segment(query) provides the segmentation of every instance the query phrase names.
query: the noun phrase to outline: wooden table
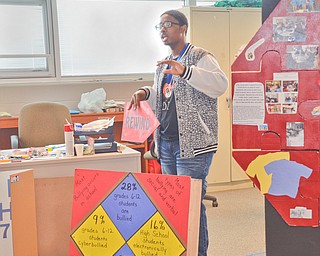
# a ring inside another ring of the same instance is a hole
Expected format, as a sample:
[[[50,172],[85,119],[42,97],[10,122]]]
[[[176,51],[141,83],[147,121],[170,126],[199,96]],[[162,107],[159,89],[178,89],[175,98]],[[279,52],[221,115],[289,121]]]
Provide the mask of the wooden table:
[[[143,159],[143,154],[148,150],[148,146],[147,141],[141,144],[137,144],[129,143],[121,141],[122,125],[124,112],[103,112],[101,113],[85,113],[75,114],[71,115],[73,123],[81,123],[83,124],[100,119],[109,119],[115,116],[114,129],[114,140],[121,143],[126,145],[133,149],[138,150],[141,154],[141,172],[148,172],[148,168],[147,161]],[[18,135],[18,116],[11,117],[0,117],[0,150],[11,148],[10,135]]]

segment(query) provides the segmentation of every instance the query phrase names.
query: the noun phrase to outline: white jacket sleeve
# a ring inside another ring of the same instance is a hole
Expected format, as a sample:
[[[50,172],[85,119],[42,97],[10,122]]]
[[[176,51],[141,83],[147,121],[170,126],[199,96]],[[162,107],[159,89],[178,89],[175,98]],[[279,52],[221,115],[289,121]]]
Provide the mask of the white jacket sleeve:
[[[226,91],[228,87],[228,79],[225,74],[221,69],[217,61],[214,56],[208,54],[201,58],[196,66],[194,65],[186,68],[185,72],[182,76],[182,78],[187,80],[190,85],[196,89],[204,93],[210,97],[215,98],[222,95]]]
[[[156,105],[156,78],[154,75],[154,81],[153,86],[143,86],[141,89],[145,90],[146,94],[146,100],[150,106],[153,111],[155,111]]]

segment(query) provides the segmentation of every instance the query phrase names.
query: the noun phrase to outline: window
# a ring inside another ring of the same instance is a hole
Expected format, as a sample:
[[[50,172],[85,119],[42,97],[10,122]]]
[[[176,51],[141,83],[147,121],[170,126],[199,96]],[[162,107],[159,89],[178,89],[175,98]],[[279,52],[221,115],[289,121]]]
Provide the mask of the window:
[[[160,21],[160,15],[165,11],[169,9],[175,9],[183,7],[183,1],[125,1],[119,0],[115,1],[105,0],[96,1],[92,0],[57,0],[59,35],[61,66],[61,76],[117,75],[130,74],[153,73],[156,65],[156,61],[166,56],[168,52],[168,48],[162,44],[158,33],[154,27]]]
[[[15,0],[0,0],[0,78],[56,78],[100,76],[113,75],[118,76],[138,74],[151,74],[155,71],[156,61],[168,55],[168,48],[162,44],[159,34],[154,27],[159,21],[161,13],[169,9],[179,9],[185,4],[183,0],[125,0]]]
[[[4,1],[0,0],[0,32],[1,36],[0,45],[0,78],[13,77],[47,77],[54,76],[53,53],[52,46],[49,42],[49,38],[51,34],[49,30],[50,24],[46,0],[36,0]]]

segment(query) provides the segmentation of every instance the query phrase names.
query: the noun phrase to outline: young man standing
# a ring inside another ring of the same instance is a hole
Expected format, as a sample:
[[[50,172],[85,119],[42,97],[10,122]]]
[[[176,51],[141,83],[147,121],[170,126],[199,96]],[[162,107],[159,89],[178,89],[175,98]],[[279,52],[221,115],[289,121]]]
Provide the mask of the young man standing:
[[[139,101],[148,100],[161,124],[155,132],[155,142],[163,174],[191,176],[193,178],[202,180],[202,200],[206,192],[207,184],[206,179],[213,156],[217,149],[218,143],[218,126],[217,97],[221,96],[226,90],[228,85],[228,80],[215,58],[210,52],[186,42],[186,35],[188,27],[188,21],[184,14],[176,10],[170,10],[163,13],[160,18],[160,22],[155,28],[160,31],[161,41],[170,47],[171,55],[158,62],[153,87],[146,86],[141,88],[133,94],[129,107],[135,108],[139,106]],[[200,217],[199,248],[198,256],[206,256],[208,247],[208,236],[206,212],[205,206],[202,202]]]

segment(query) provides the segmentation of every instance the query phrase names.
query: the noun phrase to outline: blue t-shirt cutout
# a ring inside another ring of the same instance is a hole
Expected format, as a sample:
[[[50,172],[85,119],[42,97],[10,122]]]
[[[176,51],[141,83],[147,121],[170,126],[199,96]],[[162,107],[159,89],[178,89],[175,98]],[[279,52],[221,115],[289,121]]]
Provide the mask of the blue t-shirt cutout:
[[[272,182],[268,192],[268,194],[281,196],[282,195],[286,195],[293,198],[296,198],[299,186],[300,178],[302,177],[309,178],[313,170],[309,168],[302,164],[284,159],[278,160],[272,162],[268,164],[264,167],[267,174],[272,174]]]

